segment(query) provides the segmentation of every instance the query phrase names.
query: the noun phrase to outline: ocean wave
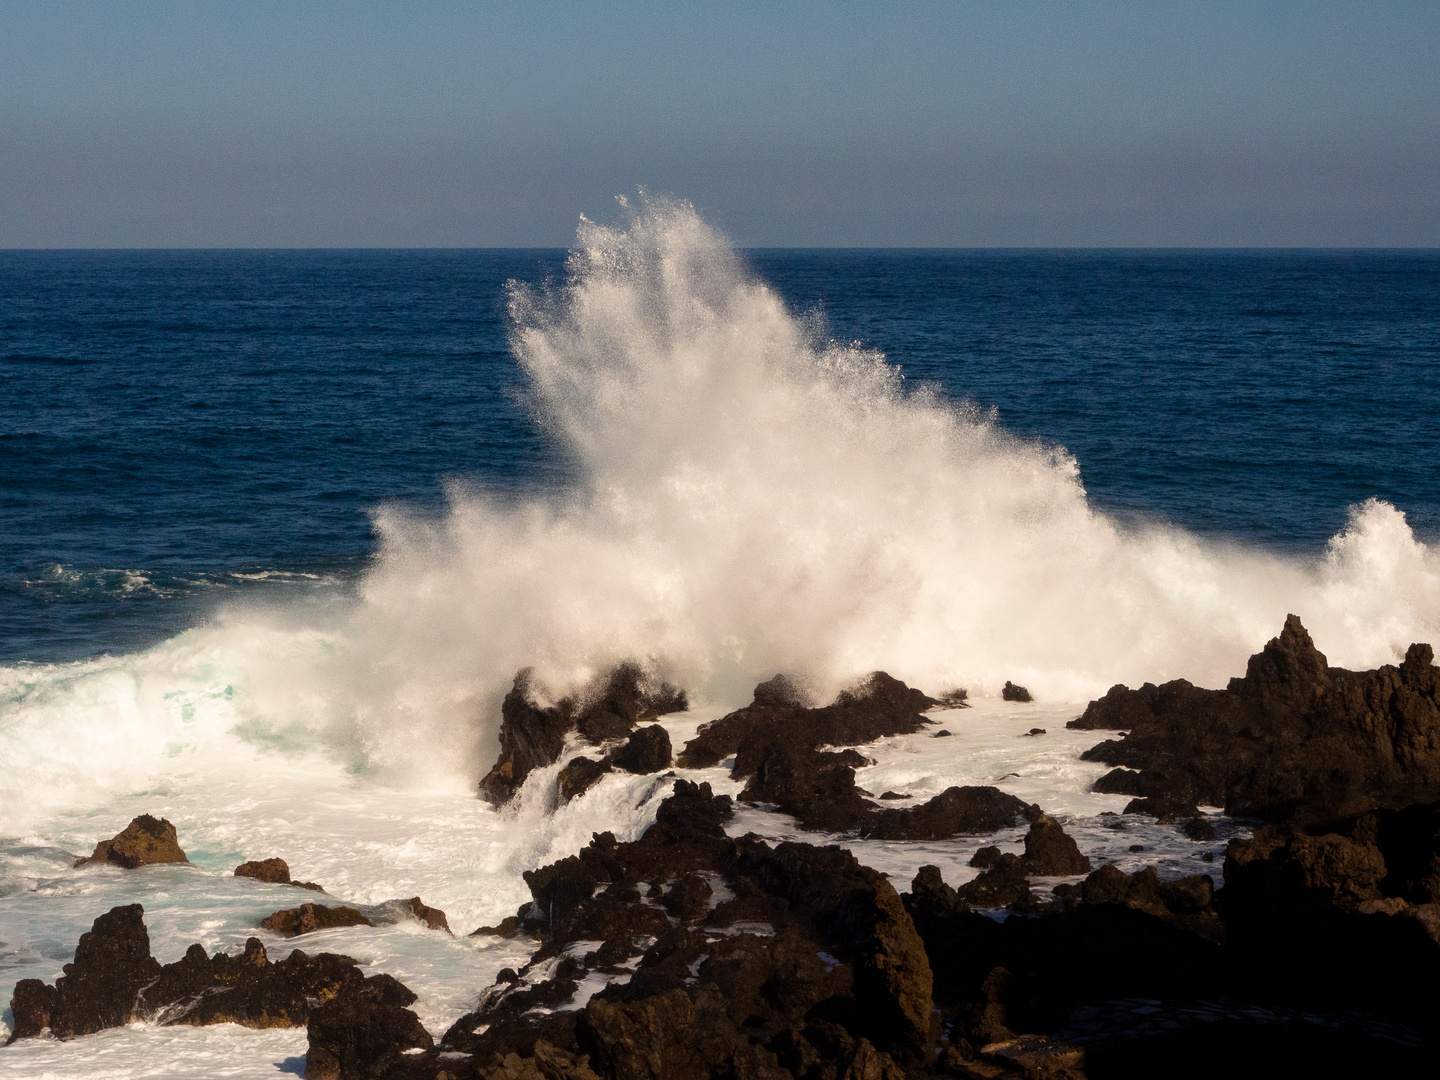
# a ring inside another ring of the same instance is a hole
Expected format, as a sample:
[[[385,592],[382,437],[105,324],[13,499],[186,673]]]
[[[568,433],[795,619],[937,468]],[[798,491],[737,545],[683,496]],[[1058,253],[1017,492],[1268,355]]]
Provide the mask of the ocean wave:
[[[564,281],[544,290],[512,285],[513,350],[529,382],[529,403],[574,460],[575,484],[560,494],[524,498],[455,486],[440,517],[386,508],[376,518],[380,547],[355,596],[320,605],[231,603],[210,623],[140,655],[0,673],[0,804],[8,815],[48,800],[69,805],[135,786],[241,742],[284,752],[320,747],[358,772],[424,784],[476,776],[493,749],[499,699],[521,666],[556,688],[575,684],[624,657],[642,658],[703,702],[743,702],[754,683],[781,670],[806,674],[822,695],[875,668],[931,690],[961,685],[982,696],[1014,679],[1048,700],[1084,700],[1117,683],[1185,677],[1204,685],[1222,685],[1295,611],[1333,663],[1363,668],[1398,659],[1411,641],[1434,638],[1440,619],[1440,555],[1414,537],[1400,509],[1374,499],[1357,506],[1326,550],[1301,558],[1205,540],[1164,524],[1123,524],[1089,504],[1078,464],[1063,448],[1007,435],[992,415],[907,381],[879,352],[826,339],[816,320],[793,314],[687,203],[645,199],[615,228],[583,221]],[[110,570],[141,588],[167,588],[149,573]]]

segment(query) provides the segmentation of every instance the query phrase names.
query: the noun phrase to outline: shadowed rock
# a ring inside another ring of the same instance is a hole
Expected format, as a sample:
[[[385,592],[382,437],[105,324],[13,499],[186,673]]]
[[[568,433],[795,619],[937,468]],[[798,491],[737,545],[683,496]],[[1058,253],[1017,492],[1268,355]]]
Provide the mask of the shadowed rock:
[[[600,780],[602,776],[611,771],[610,763],[581,756],[573,759],[562,768],[557,777],[557,788],[563,800],[567,802],[582,794]]]
[[[635,724],[677,711],[684,711],[688,706],[685,693],[663,682],[652,684],[637,664],[622,664],[578,697],[567,697],[550,706],[542,706],[535,700],[530,669],[520,671],[502,704],[502,721],[499,735],[500,753],[494,766],[478,786],[482,798],[499,806],[513,796],[532,770],[554,763],[559,757],[568,734],[575,729],[593,744],[626,736]]]
[[[295,908],[278,911],[262,920],[260,927],[288,936],[294,936],[318,930],[350,926],[372,926],[371,920],[354,908],[341,905],[331,906],[307,903]]]
[[[1380,807],[1396,807],[1440,798],[1440,677],[1430,645],[1412,644],[1403,664],[1357,673],[1329,666],[1296,616],[1290,614],[1280,635],[1251,657],[1244,677],[1231,680],[1226,690],[1205,690],[1183,680],[1131,690],[1117,685],[1068,725],[1074,729],[1122,729],[1127,735],[1092,747],[1082,757],[1125,768],[1103,776],[1096,789],[1139,796],[1127,810],[1178,819],[1194,818],[1197,805],[1223,805],[1229,814],[1272,820],[1328,821]]]
[[[1006,701],[1026,703],[1031,702],[1033,698],[1027,688],[1019,686],[1007,681],[1002,690],[1002,699]]]
[[[919,807],[879,810],[862,828],[862,836],[883,840],[939,840],[958,835],[990,833],[1015,826],[1022,820],[1035,821],[1042,815],[1039,807],[1002,792],[997,787],[951,787]]]
[[[99,842],[91,856],[76,861],[76,867],[90,863],[107,863],[131,869],[147,865],[165,863],[185,863],[189,860],[179,845],[176,829],[169,821],[146,814],[135,818],[124,830],[112,839]]]
[[[1047,815],[1042,814],[1035,819],[1025,838],[1025,852],[1021,860],[1026,873],[1033,876],[1068,876],[1090,873],[1090,859],[1081,854],[1075,841],[1065,833],[1059,823]]]
[[[179,961],[162,967],[152,958],[141,906],[116,907],[95,920],[92,930],[81,937],[74,960],[53,988],[33,979],[20,982],[11,1003],[15,1022],[10,1041],[39,1034],[48,1027],[57,1038],[66,1039],[138,1021],[165,1026],[234,1023],[253,1028],[304,1026],[317,1005],[345,996],[401,1006],[413,1003],[415,995],[389,975],[364,976],[352,958],[327,953],[312,957],[296,949],[280,963],[271,963],[260,940],[250,937],[241,955],[208,954],[200,944],[192,945]]]
[[[411,916],[424,925],[433,930],[442,930],[448,934],[453,934],[444,911],[424,904],[420,897],[416,896],[404,901],[406,907]]]
[[[633,774],[648,774],[669,768],[672,761],[671,743],[667,732],[659,724],[652,724],[634,731],[624,745],[610,756],[609,761],[614,767]]]

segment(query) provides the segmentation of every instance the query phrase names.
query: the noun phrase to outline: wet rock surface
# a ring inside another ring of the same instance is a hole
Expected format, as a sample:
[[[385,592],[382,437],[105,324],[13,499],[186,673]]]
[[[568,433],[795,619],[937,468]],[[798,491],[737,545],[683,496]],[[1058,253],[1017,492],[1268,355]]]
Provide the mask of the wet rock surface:
[[[188,862],[188,858],[180,846],[175,826],[167,820],[145,814],[133,819],[125,829],[110,840],[100,840],[91,856],[75,861],[76,867],[91,863],[107,863],[129,869],[155,864]]]
[[[277,857],[258,861],[248,861],[236,867],[233,876],[250,878],[268,883],[291,884],[291,876],[289,867],[285,860]]]
[[[1403,663],[1361,673],[1330,667],[1296,616],[1290,615],[1280,635],[1250,659],[1244,678],[1232,679],[1225,690],[1200,689],[1183,680],[1135,689],[1116,686],[1067,726],[1083,729],[1114,729],[1128,732],[1122,739],[1105,741],[1086,752],[1083,758],[1124,768],[1103,776],[1096,789],[1138,796],[1132,809],[1165,818],[1193,818],[1198,804],[1223,806],[1230,815],[1276,821],[1327,821],[1377,808],[1394,808],[1440,798],[1440,676],[1429,644],[1412,644]]]
[[[373,926],[370,919],[358,910],[344,905],[329,906],[320,904],[307,903],[295,908],[278,911],[262,920],[259,925],[263,928],[288,936],[294,936],[318,930],[350,926]]]
[[[593,745],[627,736],[636,724],[688,708],[685,692],[648,676],[637,664],[624,663],[593,685],[583,695],[563,697],[553,705],[541,705],[531,671],[518,672],[511,690],[502,702],[499,758],[478,786],[481,797],[497,805],[508,802],[532,770],[555,763],[559,758],[568,735],[576,730]],[[599,777],[595,776],[584,782],[575,774],[577,794]]]
[[[138,1021],[164,1026],[233,1023],[252,1028],[305,1026],[315,1009],[337,999],[375,1002],[402,1009],[415,1001],[415,995],[389,975],[365,976],[352,958],[328,953],[311,956],[296,949],[283,961],[272,962],[258,938],[249,939],[241,955],[209,954],[197,943],[177,962],[162,966],[152,957],[140,904],[114,908],[95,920],[92,930],[81,936],[74,959],[53,987],[33,979],[18,983],[11,1005],[16,1024],[9,1042],[50,1031],[56,1038],[67,1039]]]
[[[712,767],[735,755],[734,779],[744,779],[756,770],[772,747],[781,743],[793,749],[817,750],[825,746],[854,746],[883,737],[918,732],[928,723],[922,713],[940,703],[883,672],[875,672],[854,689],[842,692],[832,704],[819,708],[807,707],[792,681],[779,676],[757,687],[752,704],[703,726],[680,754],[677,763],[684,768]]]

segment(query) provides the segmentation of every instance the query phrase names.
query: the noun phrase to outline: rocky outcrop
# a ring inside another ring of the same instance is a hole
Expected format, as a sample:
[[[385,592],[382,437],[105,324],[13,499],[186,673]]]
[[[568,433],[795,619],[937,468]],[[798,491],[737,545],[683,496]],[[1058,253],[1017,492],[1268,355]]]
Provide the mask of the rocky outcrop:
[[[389,1002],[372,995],[355,994],[335,997],[314,1011],[308,1022],[308,1046],[305,1062],[305,1080],[348,1080],[352,1078],[406,1075],[407,1051],[433,1051],[434,1041],[415,1014],[398,1003]]]
[[[166,819],[160,819],[147,814],[135,818],[123,831],[110,840],[100,841],[91,856],[75,861],[77,867],[90,863],[107,863],[129,869],[160,863],[188,863],[188,858],[179,845],[176,827]]]
[[[499,758],[478,787],[482,798],[499,805],[510,800],[532,770],[557,762],[570,732],[577,731],[594,745],[626,736],[636,724],[688,708],[685,692],[662,682],[649,679],[637,664],[622,664],[578,697],[564,697],[553,705],[543,706],[536,701],[530,670],[518,672],[511,690],[502,701]]]
[[[261,927],[286,936],[293,936],[319,930],[351,926],[373,926],[372,921],[358,910],[344,905],[329,906],[319,904],[307,903],[295,908],[278,911],[260,921]]]
[[[248,861],[236,867],[233,876],[250,878],[268,883],[283,884],[291,884],[290,868],[285,860],[277,857],[259,861]]]
[[[932,841],[959,835],[979,835],[1013,827],[1023,821],[1036,821],[1041,815],[1040,808],[992,787],[951,787],[918,807],[880,810],[862,827],[862,835],[872,839],[891,840]]]
[[[567,802],[582,794],[599,781],[602,776],[612,770],[609,761],[600,761],[580,755],[568,762],[560,771],[557,778],[557,789],[563,801]]]
[[[1008,680],[1002,689],[1002,699],[1009,702],[1028,703],[1034,700],[1027,688],[1012,683]]]
[[[929,1060],[932,1037],[931,972],[921,939],[891,883],[841,849],[789,843],[773,847],[754,837],[731,839],[723,829],[733,810],[729,799],[680,779],[649,830],[631,844],[600,833],[578,854],[525,875],[533,899],[514,916],[515,931],[534,935],[536,951],[521,972],[506,972],[482,995],[478,1009],[455,1023],[432,1052],[409,1055],[387,1075],[418,1077],[644,1077],[685,1078],[829,1076],[903,1077],[902,1064],[917,1067]],[[587,1000],[577,995],[581,984],[609,983]]]
[[[922,713],[939,702],[882,672],[875,672],[853,689],[842,692],[831,705],[811,709],[803,701],[794,683],[779,676],[757,687],[753,704],[703,726],[680,754],[677,764],[686,768],[712,767],[735,755],[734,779],[744,779],[756,770],[774,745],[781,743],[796,749],[818,749],[823,746],[854,746],[887,736],[916,733],[928,722]]]
[[[629,773],[641,775],[661,771],[670,767],[672,760],[671,742],[665,729],[659,725],[652,724],[636,730],[619,749],[609,756],[608,760],[613,767]]]
[[[66,1039],[138,1021],[166,1026],[234,1023],[253,1028],[304,1026],[316,1007],[339,998],[374,1001],[401,1008],[414,1002],[414,994],[387,974],[365,977],[352,958],[333,954],[308,955],[297,950],[278,963],[270,961],[260,940],[251,937],[241,955],[207,954],[202,945],[192,945],[181,960],[163,967],[152,957],[141,905],[114,908],[95,920],[92,930],[81,936],[74,960],[53,987],[33,979],[19,982],[10,1006],[16,1022],[10,1040],[34,1036],[48,1028],[55,1037]]]
[[[289,867],[284,859],[276,857],[260,861],[248,861],[236,867],[233,875],[253,879],[272,884],[287,884],[313,891],[324,892],[323,887],[317,883],[292,880]]]
[[[453,934],[444,911],[425,904],[417,895],[403,902],[408,913],[416,920],[432,930],[442,930],[448,934]]]
[[[1091,866],[1089,858],[1081,854],[1075,841],[1063,831],[1063,827],[1055,819],[1043,814],[1035,819],[1025,838],[1025,852],[1020,861],[1026,873],[1033,876],[1071,876],[1089,873]]]
[[[1128,734],[1088,749],[1083,758],[1124,768],[1103,776],[1096,789],[1138,796],[1131,809],[1167,818],[1194,818],[1197,804],[1222,805],[1231,815],[1271,820],[1329,821],[1380,807],[1393,808],[1440,798],[1440,677],[1430,645],[1412,644],[1403,663],[1361,673],[1330,667],[1296,616],[1290,615],[1280,635],[1250,659],[1245,677],[1233,679],[1225,690],[1202,690],[1183,680],[1131,690],[1117,685],[1068,725],[1073,728],[1122,730]]]

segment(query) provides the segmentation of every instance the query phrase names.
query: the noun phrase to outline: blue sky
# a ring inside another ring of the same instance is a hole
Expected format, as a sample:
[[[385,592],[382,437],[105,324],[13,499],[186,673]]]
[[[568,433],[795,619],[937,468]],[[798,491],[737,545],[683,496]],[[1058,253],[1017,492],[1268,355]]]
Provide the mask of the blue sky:
[[[621,4],[33,3],[0,1],[0,246],[567,246],[580,213],[605,220],[616,196],[642,187],[687,198],[741,244],[757,246],[1440,246],[1440,3],[1127,3]]]

